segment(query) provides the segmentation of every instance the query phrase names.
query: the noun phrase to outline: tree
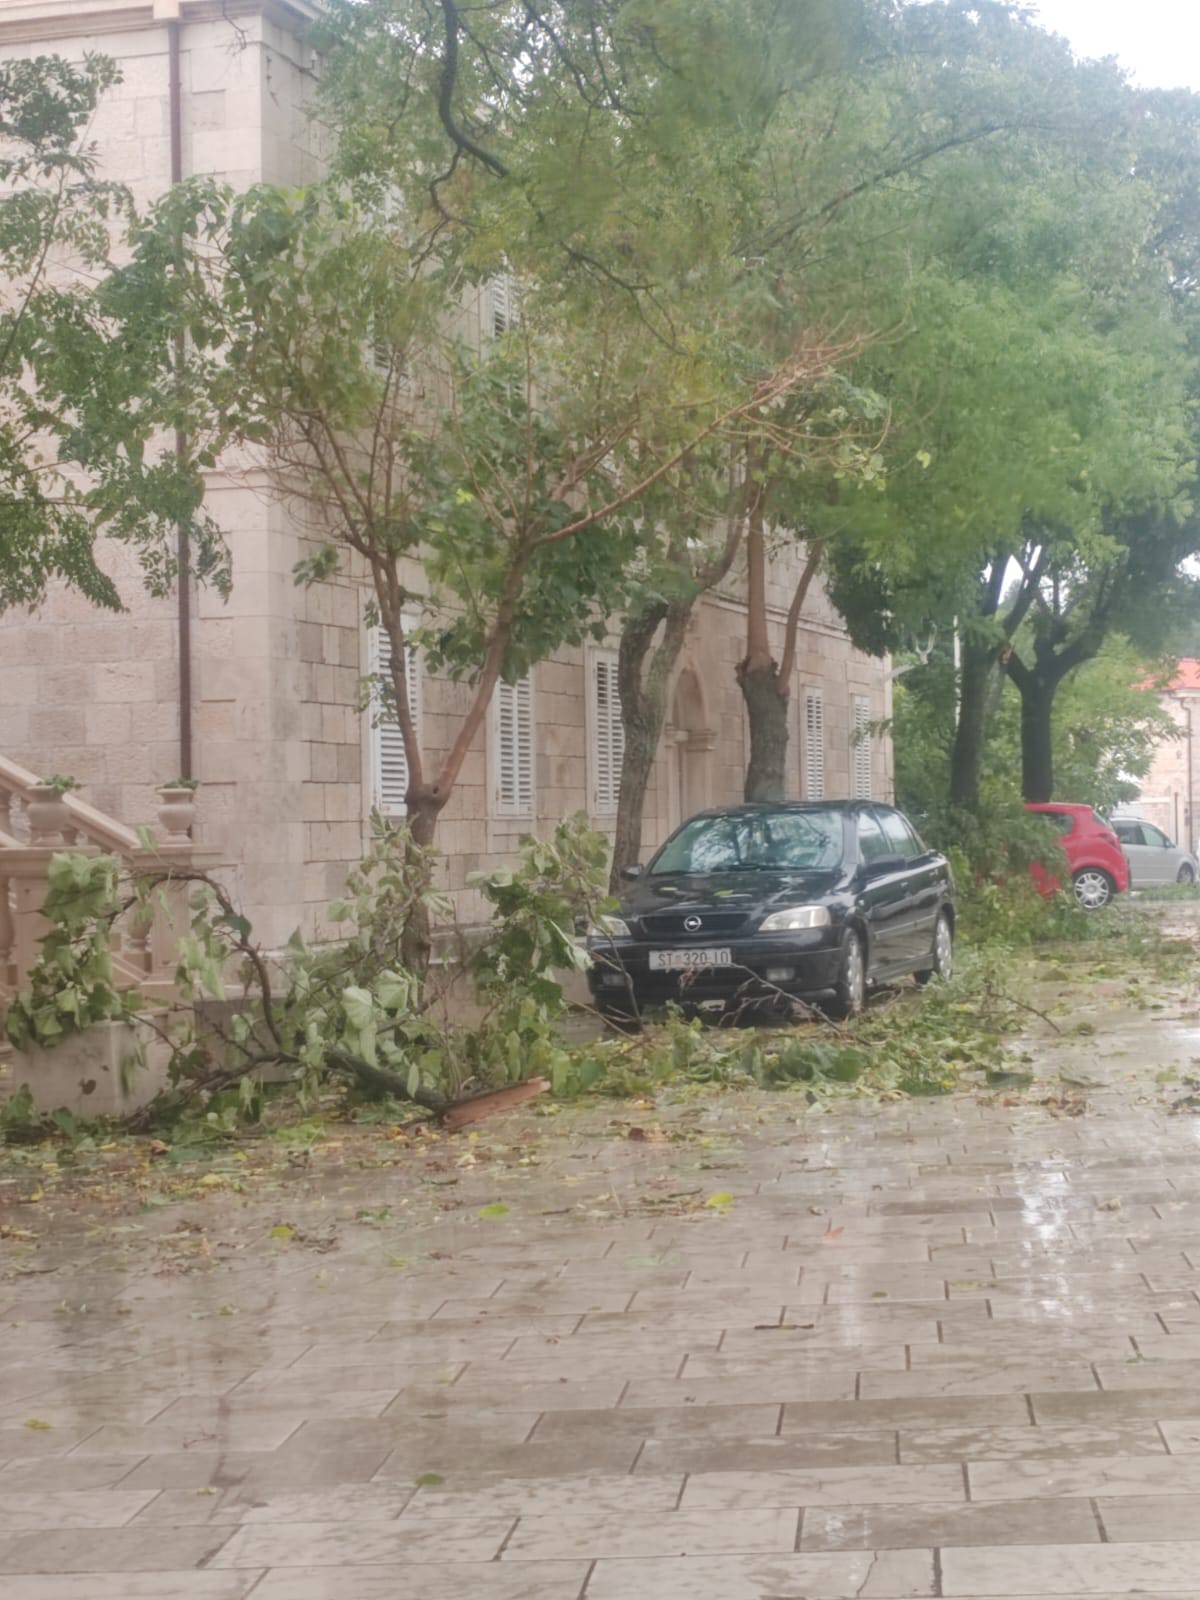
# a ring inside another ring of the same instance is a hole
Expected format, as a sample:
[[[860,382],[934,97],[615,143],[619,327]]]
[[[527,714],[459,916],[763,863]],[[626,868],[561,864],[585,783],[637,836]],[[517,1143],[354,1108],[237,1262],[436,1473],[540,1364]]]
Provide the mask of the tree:
[[[712,508],[691,498],[681,514],[680,506],[648,506],[648,513],[665,532],[661,561],[652,563],[645,583],[629,595],[622,624],[618,656],[618,685],[624,734],[623,754],[609,886],[616,894],[625,868],[640,859],[645,799],[666,720],[667,696],[697,601],[729,574],[743,538],[747,518],[752,512],[756,492],[745,472],[731,462],[723,517],[715,514]]]
[[[1090,600],[1103,596],[1111,627],[1116,559],[1127,529],[1128,558],[1163,591],[1175,582],[1165,556],[1173,542],[1176,563],[1187,541],[1187,498],[1195,454],[1190,421],[1196,355],[1178,268],[1163,243],[1178,212],[1173,196],[1130,151],[1163,142],[1162,129],[1139,116],[1143,100],[1083,68],[1077,90],[1084,108],[1111,109],[1105,136],[1085,151],[1066,136],[1011,149],[996,171],[963,160],[958,206],[928,233],[925,257],[910,277],[906,328],[870,376],[892,401],[887,495],[871,499],[849,486],[828,521],[842,541],[832,553],[833,593],[863,647],[886,648],[933,628],[958,637],[961,663],[949,794],[956,805],[977,809],[989,717],[998,702],[1001,663],[1028,664],[1013,644],[1055,568],[1063,598],[1069,581],[1074,622],[1056,647],[1071,650],[1056,681],[1042,625],[1043,666],[1030,683],[1030,705],[1096,645],[1079,640]],[[1011,579],[1044,549],[1036,580],[1012,589]],[[1048,706],[1029,736],[1040,741],[1043,789]],[[1178,160],[1195,173],[1196,144],[1180,137]]]
[[[317,545],[296,574],[311,583],[344,566],[369,580],[378,621],[391,646],[387,703],[402,732],[408,767],[408,816],[416,842],[428,845],[501,676],[516,679],[537,659],[604,626],[596,605],[615,607],[640,540],[640,501],[681,474],[689,457],[709,440],[735,441],[788,392],[810,378],[823,353],[794,349],[771,371],[759,369],[721,388],[694,389],[694,364],[676,367],[646,343],[636,320],[611,316],[578,326],[509,274],[505,279],[522,309],[510,326],[477,342],[459,337],[448,302],[403,228],[323,185],[297,196],[265,187],[242,197],[199,183],[164,202],[141,259],[151,260],[163,237],[183,236],[188,262],[180,296],[205,371],[204,386],[226,439],[264,445],[266,469]],[[409,651],[416,646],[432,666],[469,685],[461,722],[439,764],[429,767],[410,708]]]
[[[639,858],[644,800],[665,721],[668,689],[699,597],[725,580],[742,554],[747,578],[747,612],[751,634],[760,629],[767,653],[761,693],[773,702],[750,718],[754,772],[777,771],[775,782],[764,779],[746,798],[782,798],[787,741],[786,705],[797,638],[801,609],[821,556],[813,551],[799,580],[788,621],[782,669],[776,669],[766,645],[766,517],[772,491],[786,476],[819,471],[836,463],[843,470],[866,470],[845,400],[849,390],[837,371],[855,352],[852,345],[813,351],[806,380],[786,401],[756,417],[753,442],[692,458],[680,495],[646,506],[647,515],[661,531],[661,549],[650,562],[646,580],[631,594],[622,624],[618,673],[625,737],[612,872],[614,891],[624,867]],[[742,663],[738,678],[749,702],[755,695]],[[773,462],[777,483],[772,485],[763,466]],[[783,728],[771,714],[776,704],[783,707]]]
[[[78,67],[57,56],[0,62],[0,440],[0,608],[38,605],[52,580],[67,583],[100,607],[121,609],[117,588],[96,557],[96,539],[104,533],[134,546],[153,591],[165,592],[173,581],[175,533],[181,525],[193,540],[199,574],[223,581],[223,561],[215,529],[201,508],[199,486],[159,435],[182,420],[169,347],[145,337],[134,308],[110,299],[113,243],[133,224],[134,212],[127,190],[98,176],[96,150],[87,140],[88,124],[103,94],[120,79],[112,61],[91,55]]]
[[[952,340],[964,310],[951,297],[968,259],[1002,276],[987,249],[999,231],[995,218],[1023,205],[1047,167],[1047,103],[1067,129],[1078,116],[1080,92],[1070,54],[1010,4],[873,6],[866,45],[844,74],[832,74],[792,101],[776,122],[760,189],[756,248],[767,253],[772,291],[759,307],[764,330],[784,322],[793,303],[828,327],[854,329],[863,353],[853,368],[857,386],[831,412],[848,436],[833,463],[796,462],[784,451],[768,451],[758,467],[766,489],[760,516],[747,535],[747,648],[738,670],[751,735],[745,791],[749,799],[778,798],[784,792],[793,665],[802,611],[823,562],[844,534],[859,545],[864,502],[876,501],[895,460],[930,462],[923,445],[932,389],[956,360],[942,347],[929,367],[911,368],[912,347],[921,338],[919,298],[937,296],[927,276],[946,272],[947,302],[938,309]],[[766,604],[768,554],[790,548],[797,571],[777,660],[771,645]],[[923,558],[918,549],[929,540],[928,518],[897,516],[891,499],[886,524],[887,568],[894,573]],[[1026,271],[1029,257],[1019,254],[1015,270]],[[879,445],[892,434],[886,457]]]
[[[1110,633],[1119,630],[1147,655],[1162,655],[1200,614],[1200,584],[1182,565],[1200,546],[1200,529],[1192,518],[1152,512],[1122,518],[1107,532],[1111,547],[1088,564],[1058,555],[1052,534],[1020,554],[1021,578],[1009,600],[1005,628],[1012,640],[1001,657],[1005,672],[1020,694],[1022,794],[1029,801],[1047,801],[1056,795],[1052,718],[1056,694],[1071,671],[1098,655]],[[1012,617],[1026,617],[1024,627],[1011,628]]]
[[[333,178],[298,194],[261,187],[242,197],[200,181],[167,198],[141,235],[124,287],[149,307],[165,261],[180,263],[154,313],[164,334],[183,323],[189,331],[188,391],[207,399],[206,450],[253,445],[288,504],[304,514],[315,548],[297,571],[309,583],[344,567],[370,584],[377,619],[391,646],[385,713],[399,724],[408,760],[408,818],[418,844],[430,842],[500,678],[514,679],[553,650],[599,632],[649,566],[641,553],[659,537],[645,510],[653,496],[681,493],[703,451],[740,457],[793,391],[816,382],[829,365],[826,344],[808,325],[789,328],[769,346],[746,339],[743,239],[754,189],[748,161],[785,83],[771,56],[794,31],[811,48],[838,9],[826,0],[805,0],[785,27],[764,0],[733,9],[715,0],[680,15],[673,0],[652,0],[635,25],[619,5],[428,7],[414,0],[334,8],[325,106],[340,139]],[[462,716],[447,751],[431,766],[410,711],[409,648],[463,685]],[[510,312],[476,338],[466,326],[495,283],[504,284]]]
[[[1066,674],[1054,702],[1051,732],[1054,767],[1063,797],[1107,811],[1137,796],[1138,780],[1147,774],[1157,745],[1178,732],[1161,706],[1145,656],[1120,634],[1110,635],[1095,657]],[[934,646],[927,661],[908,664],[896,681],[893,731],[896,755],[896,801],[924,822],[934,838],[956,840],[961,837],[961,816],[947,807],[948,783],[954,725],[955,674],[951,641]],[[985,825],[999,827],[998,817],[1020,806],[1021,699],[1010,679],[1000,674],[982,763],[980,785]]]

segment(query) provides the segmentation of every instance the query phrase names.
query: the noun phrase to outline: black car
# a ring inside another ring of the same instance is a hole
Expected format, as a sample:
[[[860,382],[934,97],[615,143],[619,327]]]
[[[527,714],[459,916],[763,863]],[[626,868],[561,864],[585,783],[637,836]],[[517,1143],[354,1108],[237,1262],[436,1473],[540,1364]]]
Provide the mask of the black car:
[[[702,812],[679,827],[646,866],[630,867],[617,910],[589,928],[590,984],[597,1008],[611,1017],[637,1017],[643,1008],[673,1002],[686,1006],[736,1007],[789,997],[829,996],[825,1009],[843,1017],[860,1010],[869,983],[913,973],[920,982],[951,973],[955,920],[953,879],[945,857],[926,847],[903,814],[886,805],[858,802],[751,804]]]

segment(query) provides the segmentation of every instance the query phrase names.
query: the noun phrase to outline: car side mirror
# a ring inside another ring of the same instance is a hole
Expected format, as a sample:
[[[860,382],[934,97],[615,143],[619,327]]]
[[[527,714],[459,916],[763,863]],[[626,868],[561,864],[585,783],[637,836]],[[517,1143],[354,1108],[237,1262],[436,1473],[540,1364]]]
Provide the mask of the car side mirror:
[[[621,870],[621,877],[628,880],[638,879],[644,875],[644,866],[639,862],[624,866]]]

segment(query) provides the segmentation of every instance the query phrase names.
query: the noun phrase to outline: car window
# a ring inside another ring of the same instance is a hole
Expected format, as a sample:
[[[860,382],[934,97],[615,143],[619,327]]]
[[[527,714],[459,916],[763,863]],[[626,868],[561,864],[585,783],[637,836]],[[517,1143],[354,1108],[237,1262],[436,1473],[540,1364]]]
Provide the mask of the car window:
[[[1144,822],[1141,827],[1144,838],[1144,842],[1148,845],[1159,848],[1168,848],[1172,846],[1172,841],[1159,829],[1153,825]]]
[[[1142,845],[1144,842],[1142,825],[1136,822],[1121,820],[1116,820],[1111,824],[1120,842],[1127,845]]]
[[[888,844],[888,853],[900,855],[906,860],[915,858],[920,852],[919,844],[904,818],[894,811],[881,811],[877,813],[882,825],[883,831]]]
[[[1066,837],[1072,833],[1075,823],[1075,818],[1071,813],[1059,812],[1043,812],[1032,814],[1042,817],[1051,828],[1061,837]]]
[[[732,871],[771,870],[830,870],[840,865],[844,856],[842,812],[816,807],[810,810],[767,811],[695,818],[670,839],[648,867],[651,874],[705,874]]]
[[[875,815],[869,812],[861,812],[858,819],[858,838],[861,861],[869,863],[893,852]]]

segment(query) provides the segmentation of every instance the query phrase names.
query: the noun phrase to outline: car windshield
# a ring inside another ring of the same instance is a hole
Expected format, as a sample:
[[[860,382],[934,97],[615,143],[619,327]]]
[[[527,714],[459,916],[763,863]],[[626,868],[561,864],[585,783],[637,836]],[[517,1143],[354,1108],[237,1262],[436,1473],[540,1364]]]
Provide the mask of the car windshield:
[[[754,870],[813,871],[839,867],[844,854],[842,813],[832,810],[816,809],[745,813],[695,818],[665,845],[650,867],[651,874],[706,874]]]

